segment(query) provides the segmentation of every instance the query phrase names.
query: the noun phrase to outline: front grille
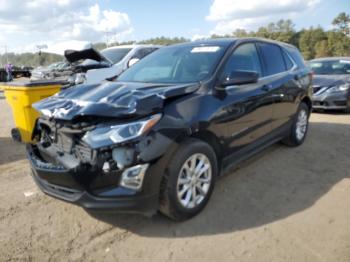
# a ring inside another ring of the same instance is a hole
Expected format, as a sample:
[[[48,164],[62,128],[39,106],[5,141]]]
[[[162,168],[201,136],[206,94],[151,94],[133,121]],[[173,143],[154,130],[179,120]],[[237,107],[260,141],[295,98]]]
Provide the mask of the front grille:
[[[345,101],[334,101],[334,104],[337,106],[347,106],[347,102]]]
[[[321,101],[314,101],[313,104],[315,106],[328,106],[329,104],[327,102]]]
[[[73,143],[73,138],[70,136],[63,133],[58,133],[57,136],[57,140],[55,144],[64,152],[69,153],[69,154],[72,153]]]
[[[74,147],[75,152],[76,156],[84,162],[86,163],[91,161],[93,156],[93,151],[87,146],[81,143],[77,143]]]
[[[81,141],[81,137],[82,138],[86,131],[78,128],[74,128],[68,125],[54,123],[49,121],[47,121],[40,119],[41,133],[41,142],[44,147],[47,147],[51,145],[55,146],[57,149],[57,153],[67,154],[72,155],[84,163],[90,163],[93,159],[93,150],[87,145]]]

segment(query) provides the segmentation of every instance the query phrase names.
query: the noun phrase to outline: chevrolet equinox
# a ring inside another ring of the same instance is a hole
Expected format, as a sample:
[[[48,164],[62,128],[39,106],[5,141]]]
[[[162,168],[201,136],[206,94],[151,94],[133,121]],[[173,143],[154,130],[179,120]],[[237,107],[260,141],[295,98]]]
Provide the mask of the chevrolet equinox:
[[[206,205],[211,195],[217,177],[227,172],[239,163],[270,145],[279,141],[289,146],[297,146],[302,144],[307,134],[312,92],[311,74],[297,48],[288,44],[253,38],[237,39],[218,39],[179,44],[157,50],[121,74],[116,81],[105,81],[99,84],[79,85],[65,90],[33,105],[41,114],[33,131],[33,143],[27,146],[27,154],[31,163],[33,177],[37,184],[46,194],[81,206],[86,209],[144,213],[149,215],[158,210],[172,219],[183,220],[198,214]]]

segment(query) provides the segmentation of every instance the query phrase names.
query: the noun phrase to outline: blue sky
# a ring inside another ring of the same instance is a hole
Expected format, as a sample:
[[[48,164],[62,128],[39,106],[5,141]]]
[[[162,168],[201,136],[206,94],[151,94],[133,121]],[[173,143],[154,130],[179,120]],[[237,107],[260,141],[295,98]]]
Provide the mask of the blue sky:
[[[197,33],[202,34],[208,33],[213,25],[214,24],[204,19],[209,14],[209,8],[211,4],[212,0],[183,0],[169,1],[155,0],[144,2],[133,0],[126,1],[106,1],[104,4],[106,8],[110,7],[119,10],[128,14],[133,23],[135,39],[144,39],[163,35],[166,36],[183,36],[191,38],[191,36]]]
[[[209,13],[210,7],[213,1],[209,0],[179,0],[173,1],[151,0],[144,2],[133,0],[124,1],[104,1],[103,6],[106,8],[112,8],[127,13],[133,23],[134,31],[134,35],[136,39],[143,39],[160,35],[169,36],[184,36],[190,38],[195,34],[206,35],[210,33],[215,26],[215,22],[204,19]],[[307,27],[320,25],[325,28],[329,28],[334,17],[341,12],[345,12],[350,13],[350,0],[333,0],[331,1],[320,1],[320,3],[316,4],[315,9],[305,13],[299,16],[294,14],[291,18],[295,24],[297,29]],[[267,22],[276,21],[272,19]],[[283,13],[280,18],[283,18]]]
[[[331,29],[331,23],[334,17],[341,12],[350,13],[350,0],[206,0],[178,0],[174,1],[154,0],[143,1],[139,0],[104,0],[100,1],[92,0],[34,0],[30,1],[14,0],[0,0],[0,52],[4,51],[4,44],[11,51],[17,52],[36,51],[36,45],[44,45],[51,46],[73,40],[95,42],[108,40],[113,41],[140,40],[160,36],[166,36],[170,37],[181,36],[191,39],[206,37],[214,33],[219,34],[229,33],[238,28],[252,30],[280,19],[292,19],[298,29],[320,25],[326,29]]]

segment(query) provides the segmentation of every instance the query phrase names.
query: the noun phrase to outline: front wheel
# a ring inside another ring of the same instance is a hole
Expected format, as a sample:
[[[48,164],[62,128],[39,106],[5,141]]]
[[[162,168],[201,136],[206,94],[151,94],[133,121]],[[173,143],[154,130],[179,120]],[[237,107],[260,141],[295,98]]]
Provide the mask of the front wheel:
[[[212,148],[207,144],[200,140],[191,138],[182,143],[172,158],[164,175],[161,187],[160,200],[160,211],[165,215],[175,220],[183,220],[188,219],[196,215],[204,208],[208,201],[213,190],[218,170],[216,156]]]
[[[289,133],[286,138],[282,140],[283,143],[289,146],[297,146],[301,145],[304,141],[308,130],[309,122],[309,108],[306,103],[301,103],[295,116],[291,127]]]

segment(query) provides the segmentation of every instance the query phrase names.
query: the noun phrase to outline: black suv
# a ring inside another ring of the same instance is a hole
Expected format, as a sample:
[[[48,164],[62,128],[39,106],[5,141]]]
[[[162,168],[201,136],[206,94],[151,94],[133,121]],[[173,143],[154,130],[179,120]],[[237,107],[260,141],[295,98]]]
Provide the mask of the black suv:
[[[41,115],[33,132],[34,144],[28,145],[27,150],[32,167],[34,180],[45,193],[89,209],[114,210],[151,214],[158,210],[176,220],[187,219],[199,213],[207,203],[213,190],[216,178],[246,158],[276,142],[281,141],[290,146],[297,146],[303,143],[308,129],[308,121],[311,108],[311,74],[298,50],[291,45],[254,38],[241,39],[219,39],[179,44],[163,48],[153,53],[126,71],[114,82],[106,81],[97,85],[81,85],[63,91],[34,105]]]

